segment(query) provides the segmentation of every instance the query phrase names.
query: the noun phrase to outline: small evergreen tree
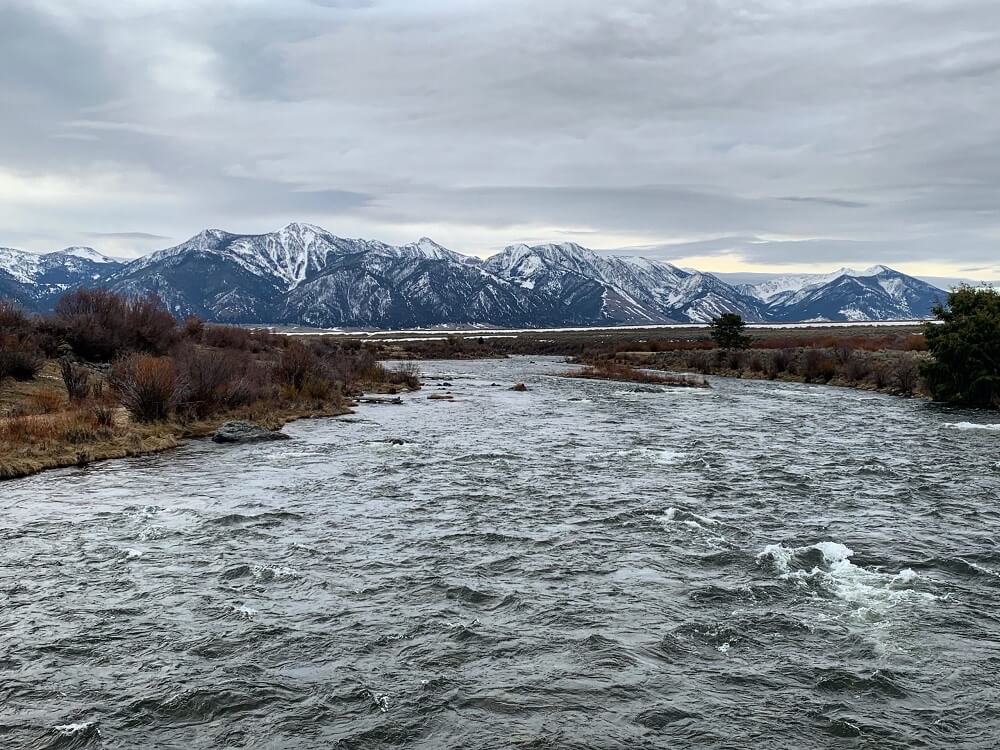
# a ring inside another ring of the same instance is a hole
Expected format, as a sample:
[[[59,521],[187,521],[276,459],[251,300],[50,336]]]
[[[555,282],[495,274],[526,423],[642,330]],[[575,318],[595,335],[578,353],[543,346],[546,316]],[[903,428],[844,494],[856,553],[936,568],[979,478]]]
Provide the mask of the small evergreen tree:
[[[752,339],[744,334],[745,323],[740,315],[733,313],[725,313],[711,321],[711,335],[719,348],[726,349],[745,349],[749,347]]]
[[[928,349],[934,358],[923,365],[922,372],[931,395],[935,400],[963,405],[990,408],[1000,408],[1000,292],[991,288],[977,288],[963,286],[949,292],[947,305],[937,303],[932,311],[940,323],[926,323],[924,331]]]

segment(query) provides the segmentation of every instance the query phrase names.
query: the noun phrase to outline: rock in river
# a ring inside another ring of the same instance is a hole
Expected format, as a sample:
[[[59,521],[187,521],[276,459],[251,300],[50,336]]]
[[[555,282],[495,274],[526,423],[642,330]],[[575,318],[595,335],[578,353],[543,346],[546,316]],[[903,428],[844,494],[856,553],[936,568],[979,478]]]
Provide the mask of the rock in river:
[[[283,440],[289,439],[288,435],[279,431],[268,430],[258,425],[244,421],[230,421],[223,424],[212,437],[213,441],[219,443],[244,443]]]

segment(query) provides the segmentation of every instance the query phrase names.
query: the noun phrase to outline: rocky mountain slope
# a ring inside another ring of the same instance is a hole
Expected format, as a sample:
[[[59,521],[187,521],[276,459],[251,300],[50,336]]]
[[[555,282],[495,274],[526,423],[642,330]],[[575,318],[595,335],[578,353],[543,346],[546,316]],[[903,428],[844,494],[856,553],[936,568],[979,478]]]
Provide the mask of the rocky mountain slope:
[[[933,301],[945,293],[921,281],[880,265],[859,273],[845,268],[832,274],[783,277],[752,285],[731,285],[715,276],[640,257],[602,255],[575,244],[514,245],[485,260],[454,252],[426,238],[400,247],[370,240],[341,238],[313,225],[294,223],[272,233],[242,236],[215,229],[205,230],[185,242],[125,264],[83,247],[42,255],[0,248],[0,296],[12,298],[31,310],[48,310],[63,291],[80,286],[105,286],[127,294],[157,293],[176,316],[195,314],[212,321],[390,328],[442,325],[533,326],[643,324],[708,321],[724,312],[736,312],[751,321],[908,319],[926,317]]]

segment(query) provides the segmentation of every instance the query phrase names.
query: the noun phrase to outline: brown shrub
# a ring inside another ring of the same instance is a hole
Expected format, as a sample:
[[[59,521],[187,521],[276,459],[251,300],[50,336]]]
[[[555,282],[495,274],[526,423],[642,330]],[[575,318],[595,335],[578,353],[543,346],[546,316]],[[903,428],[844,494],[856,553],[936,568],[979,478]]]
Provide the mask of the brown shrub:
[[[711,365],[708,353],[702,350],[690,351],[686,356],[686,363],[688,367],[704,374],[709,374],[711,371]]]
[[[111,381],[119,396],[120,401],[134,420],[141,422],[153,422],[165,420],[170,414],[177,392],[177,373],[170,358],[132,354],[116,361],[112,370]]]
[[[837,343],[833,348],[833,353],[839,365],[846,365],[854,356],[854,346],[847,340],[837,342]]]
[[[198,316],[190,315],[182,322],[181,331],[186,338],[196,341],[201,341],[203,335],[206,327],[204,322]]]
[[[4,299],[0,299],[0,335],[21,334],[30,329],[30,324],[28,319],[22,308],[12,301]]]
[[[44,359],[38,351],[32,348],[15,348],[7,349],[8,344],[3,344],[4,348],[0,348],[0,380],[6,377],[10,377],[18,381],[29,381],[35,378],[44,364]],[[8,345],[20,347],[28,347],[29,345],[23,342]]]
[[[908,396],[912,396],[916,390],[920,379],[919,368],[915,360],[910,356],[902,355],[896,359],[893,364],[891,377],[895,388],[902,394]]]
[[[844,364],[843,371],[845,380],[854,383],[866,380],[871,375],[872,366],[868,356],[854,351]]]
[[[188,344],[174,348],[173,357],[178,376],[178,386],[176,400],[178,409],[186,417],[202,418],[221,410],[247,405],[261,399],[267,391],[262,369],[249,353],[241,351],[209,350]]]
[[[312,374],[318,374],[319,362],[315,354],[306,345],[294,340],[281,354],[275,375],[280,383],[291,386],[296,389],[301,389],[306,377]]]
[[[241,350],[257,353],[282,348],[291,341],[286,337],[263,331],[257,331],[234,326],[212,325],[206,325],[202,333],[201,340],[204,345],[217,348]]]
[[[393,385],[401,385],[413,389],[419,388],[420,382],[420,370],[418,365],[414,362],[405,362],[397,365],[391,369],[386,369],[387,381]]]
[[[336,388],[333,382],[327,378],[315,373],[307,373],[303,382],[298,391],[299,397],[309,400],[321,402],[331,400],[336,392]]]
[[[877,389],[886,389],[890,384],[891,377],[889,369],[883,362],[877,362],[872,368],[871,374],[872,382]]]
[[[801,352],[799,374],[808,382],[829,382],[836,373],[836,360],[832,355],[823,350],[817,349],[807,349]]]
[[[105,289],[79,289],[60,298],[56,305],[56,318],[65,339],[79,356],[89,360],[106,362],[129,351],[141,351],[156,354],[164,354],[176,338],[175,321],[156,296],[137,299],[130,299]]]
[[[770,353],[770,357],[766,362],[766,373],[771,379],[775,379],[776,377],[789,371],[792,366],[792,357],[790,351],[783,349],[778,349]]]

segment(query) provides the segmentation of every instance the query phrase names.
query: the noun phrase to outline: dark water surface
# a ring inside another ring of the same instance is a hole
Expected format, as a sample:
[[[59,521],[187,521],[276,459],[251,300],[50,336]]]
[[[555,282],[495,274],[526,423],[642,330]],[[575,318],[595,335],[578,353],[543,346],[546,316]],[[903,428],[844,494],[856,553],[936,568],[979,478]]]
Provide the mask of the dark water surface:
[[[431,387],[398,406],[361,407],[354,417],[289,425],[289,442],[232,448],[201,441],[164,455],[107,463],[0,484],[0,746],[7,748],[663,748],[994,748],[1000,745],[1000,450],[1000,417],[942,410],[929,404],[818,386],[715,379],[712,391],[674,390],[552,378],[554,359],[425,363],[429,382],[451,381],[456,402],[427,401]],[[489,386],[527,381],[528,394]]]

